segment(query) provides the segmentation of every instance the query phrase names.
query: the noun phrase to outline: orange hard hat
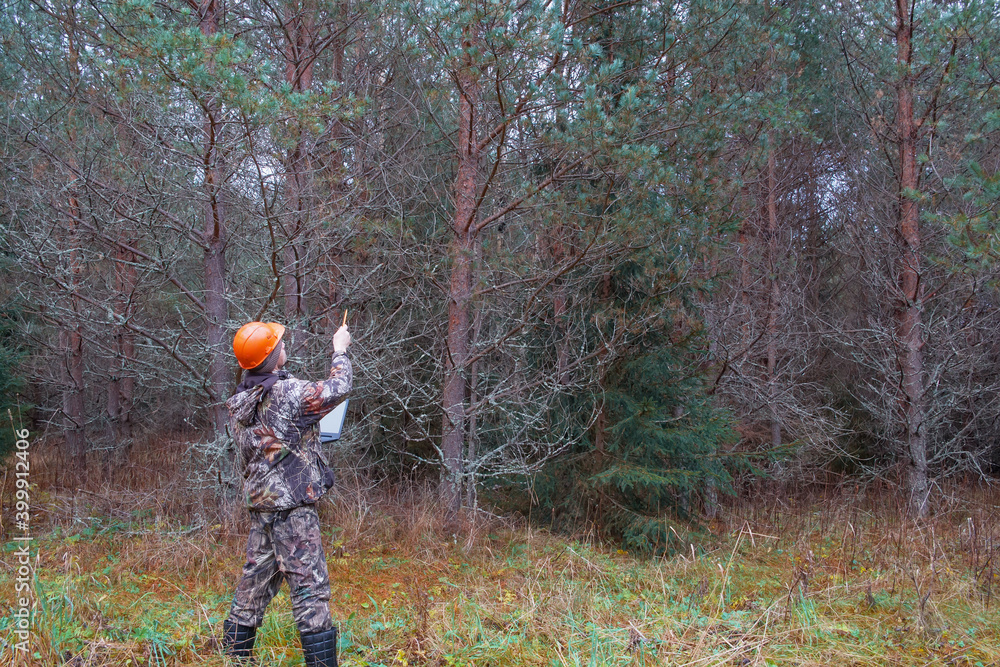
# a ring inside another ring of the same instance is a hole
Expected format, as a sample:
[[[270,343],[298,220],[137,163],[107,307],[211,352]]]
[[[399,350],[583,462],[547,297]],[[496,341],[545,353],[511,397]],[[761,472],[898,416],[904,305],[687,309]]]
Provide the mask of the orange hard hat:
[[[270,353],[277,347],[286,328],[278,323],[250,322],[242,326],[235,335],[233,343],[233,349],[240,366],[247,370],[255,368],[265,361]]]

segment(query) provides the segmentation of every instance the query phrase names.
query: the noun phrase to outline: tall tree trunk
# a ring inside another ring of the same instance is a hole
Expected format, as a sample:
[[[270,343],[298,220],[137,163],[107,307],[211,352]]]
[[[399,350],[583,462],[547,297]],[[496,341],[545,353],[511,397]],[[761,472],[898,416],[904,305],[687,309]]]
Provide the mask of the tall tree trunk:
[[[203,143],[203,159],[205,204],[203,240],[205,245],[204,261],[206,321],[206,342],[210,353],[208,391],[212,404],[210,409],[213,426],[217,434],[224,433],[228,419],[224,403],[231,375],[227,369],[228,349],[226,331],[228,312],[225,277],[226,220],[222,191],[225,182],[223,157],[220,153],[221,109],[217,99],[207,99]],[[216,0],[202,0],[199,6],[199,28],[204,36],[210,37],[218,32],[221,10]]]
[[[477,507],[478,502],[476,473],[477,469],[474,465],[478,455],[478,443],[477,418],[480,398],[477,390],[478,380],[478,360],[470,365],[468,377],[469,387],[469,400],[470,410],[468,415],[464,478],[466,507],[472,509]],[[471,339],[471,349],[475,348],[479,341],[483,317],[481,304],[474,311]],[[482,244],[477,240],[475,247],[475,261],[473,267],[473,274],[477,275],[482,263]]]
[[[343,210],[347,204],[346,197],[349,191],[355,192],[359,202],[363,203],[368,201],[368,190],[367,181],[370,175],[365,161],[370,149],[356,145],[350,156],[346,156],[343,149],[349,137],[348,129],[340,116],[334,113],[328,120],[324,136],[319,143],[321,147],[321,164],[317,166],[317,170],[322,172],[331,192],[331,200],[339,210]],[[341,35],[334,38],[327,50],[330,56],[330,66],[333,80],[339,84],[345,84],[344,69],[344,61],[346,46],[345,36]],[[362,42],[367,37],[364,27],[360,27],[359,38]],[[375,109],[367,109],[366,114],[373,114]],[[348,171],[353,185],[348,185]],[[378,138],[380,142],[383,138],[380,132]],[[345,16],[340,20],[347,21]]]
[[[561,385],[567,385],[571,382],[568,370],[570,352],[565,320],[568,307],[567,289],[561,277],[553,281],[552,290],[553,321],[556,349],[557,383]],[[550,236],[548,244],[550,260],[553,266],[559,266],[569,257],[573,256],[575,249],[568,241],[569,232],[562,224],[556,225]]]
[[[741,335],[741,343],[744,347],[743,357],[751,353],[750,346],[752,331],[751,287],[752,283],[750,255],[752,249],[750,237],[752,233],[751,224],[751,218],[748,214],[741,222],[737,235],[737,244],[740,261],[739,284],[739,296],[742,316],[740,325]]]
[[[85,433],[85,406],[83,372],[84,366],[80,300],[76,295],[76,290],[82,289],[81,281],[83,270],[78,253],[79,241],[76,231],[76,220],[81,213],[74,187],[72,184],[69,205],[70,216],[67,222],[67,239],[70,283],[73,293],[70,299],[71,317],[60,334],[60,343],[63,353],[62,382],[62,405],[66,448],[72,458],[75,475],[81,480],[86,477],[87,465],[87,453]]]
[[[72,324],[60,333],[60,344],[64,354],[62,374],[63,389],[62,403],[65,444],[72,460],[75,474],[80,477],[86,476],[87,454],[84,430],[83,359],[82,337],[78,324]],[[74,314],[78,313],[74,300]]]
[[[806,206],[809,218],[809,223],[806,249],[806,259],[809,270],[809,279],[807,295],[807,304],[809,308],[815,310],[819,309],[822,281],[821,276],[823,269],[820,253],[821,240],[821,231],[823,223],[823,214],[818,189],[818,181],[817,170],[815,165],[818,158],[815,154],[811,156],[806,188],[807,202]]]
[[[715,479],[710,476],[705,479],[704,508],[705,518],[711,520],[716,518],[720,509],[719,502],[718,488]],[[718,332],[720,327],[717,321],[709,324],[710,320],[706,322],[709,326],[707,340],[710,363],[704,366],[706,372],[713,367],[719,358],[718,343]],[[717,250],[709,255],[704,273],[708,279],[715,279],[719,274],[719,254]],[[699,302],[707,312],[710,302],[710,298],[707,293],[701,292],[698,297]],[[714,395],[721,380],[721,376],[716,374],[716,382],[708,391],[709,396]],[[716,368],[716,372],[725,373],[725,366],[720,370]]]
[[[343,122],[337,114],[333,114],[323,135],[319,139],[314,150],[314,181],[322,178],[331,217],[338,217],[346,208],[348,203],[346,195],[349,189],[345,172],[345,157],[343,146],[348,135]],[[340,287],[344,279],[344,261],[350,257],[350,250],[342,247],[319,258],[318,275],[324,276],[321,286],[324,296],[323,308],[327,311],[325,330],[333,331],[341,325],[332,307],[341,299]],[[329,55],[331,77],[336,84],[344,84],[344,67],[345,39],[342,35],[334,38],[326,51]],[[328,150],[326,144],[332,144]]]
[[[285,175],[286,204],[288,215],[286,224],[287,242],[284,253],[283,291],[284,295],[284,314],[290,330],[287,343],[290,353],[303,342],[295,334],[295,329],[299,329],[306,314],[305,300],[308,239],[308,219],[311,213],[312,158],[306,128],[298,126],[295,144],[286,158]],[[314,42],[315,25],[312,9],[303,4],[293,3],[286,8],[285,29],[287,40],[284,51],[285,63],[285,79],[294,93],[310,91],[315,57]]]
[[[80,245],[76,227],[81,214],[75,177],[69,183],[68,212],[66,235],[70,282],[72,293],[70,299],[71,317],[60,334],[60,346],[63,353],[62,386],[62,405],[66,448],[72,458],[75,475],[82,480],[87,476],[87,453],[85,433],[85,407],[83,373],[84,366],[80,300],[77,295],[77,290],[82,289],[81,281],[83,269],[78,252]],[[74,7],[71,3],[67,9],[67,19],[64,25],[70,70],[77,81],[81,78],[75,34],[75,16]],[[71,109],[68,124],[70,145],[76,147],[76,133]],[[67,160],[75,172],[76,166],[74,156],[70,154]]]
[[[899,273],[899,285],[902,301],[898,310],[898,338],[901,379],[901,403],[904,425],[904,439],[908,461],[908,492],[911,511],[916,517],[925,517],[928,511],[928,470],[925,432],[923,425],[925,414],[925,392],[923,366],[922,314],[924,293],[921,279],[920,250],[919,208],[912,196],[919,186],[919,175],[916,152],[918,126],[914,120],[912,58],[913,18],[908,0],[896,0],[896,28],[897,60],[903,73],[897,85],[897,131],[900,143],[899,241],[901,245]]]
[[[458,131],[458,166],[455,184],[455,211],[453,223],[453,236],[449,245],[449,256],[451,271],[448,301],[448,331],[444,362],[444,377],[442,397],[443,416],[441,449],[444,459],[444,476],[442,482],[442,496],[451,512],[456,515],[461,506],[467,382],[465,364],[470,348],[470,315],[472,294],[475,233],[474,222],[479,158],[475,128],[475,113],[479,103],[479,83],[473,71],[470,56],[466,55],[457,77],[459,92]],[[471,48],[471,31],[466,30],[465,49]]]
[[[775,148],[773,143],[769,150],[767,162],[767,237],[769,296],[766,330],[767,342],[767,389],[770,414],[771,446],[775,448],[780,447],[782,428],[778,407],[776,368],[777,354],[778,315],[780,303],[780,289],[777,277],[778,245],[777,187],[775,161]]]
[[[126,321],[132,316],[132,299],[137,280],[134,255],[118,245],[116,249],[114,265],[115,285],[115,293],[112,305],[116,321],[113,327],[113,345],[115,357],[112,362],[111,377],[108,384],[107,401],[107,410],[111,425],[111,434],[114,439],[129,444],[133,434],[132,412],[134,397],[134,379],[131,374],[135,356],[134,333],[117,322]],[[123,242],[129,245],[134,244],[136,240],[126,237]]]
[[[594,471],[603,471],[607,443],[608,411],[607,403],[605,399],[607,387],[607,368],[604,364],[604,360],[608,353],[607,348],[601,350],[598,357],[600,366],[598,381],[598,385],[601,391],[601,400],[593,427],[594,441],[594,452],[593,467]],[[595,527],[603,525],[604,494],[598,492],[593,509],[592,522]],[[607,302],[611,297],[611,273],[605,273],[601,278],[601,284],[599,293],[601,301]]]

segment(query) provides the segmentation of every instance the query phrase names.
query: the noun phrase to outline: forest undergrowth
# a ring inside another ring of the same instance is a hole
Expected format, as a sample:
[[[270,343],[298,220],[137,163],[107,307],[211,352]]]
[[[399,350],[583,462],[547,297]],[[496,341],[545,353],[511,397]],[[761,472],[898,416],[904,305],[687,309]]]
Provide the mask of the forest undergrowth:
[[[341,632],[341,665],[359,665],[990,665],[1000,660],[1000,623],[997,619],[997,497],[986,489],[939,490],[935,516],[919,524],[905,517],[905,500],[888,492],[834,490],[797,497],[757,495],[753,503],[734,501],[716,521],[678,531],[701,536],[667,557],[649,558],[626,552],[591,535],[558,536],[525,522],[480,515],[453,534],[442,529],[440,509],[426,489],[367,489],[345,483],[320,509],[332,586],[331,609]],[[130,467],[131,488],[112,477],[71,490],[42,484],[34,490],[36,611],[31,656],[20,664],[89,666],[226,665],[218,649],[218,635],[243,561],[244,525],[214,521],[219,513],[193,511],[182,487],[161,474],[137,475],[138,465]],[[286,586],[269,609],[256,646],[260,665],[300,665],[302,660]],[[13,543],[6,532],[0,586],[4,600],[14,600]],[[0,664],[15,664],[10,609],[0,621]],[[8,484],[3,497],[5,527],[11,492]]]

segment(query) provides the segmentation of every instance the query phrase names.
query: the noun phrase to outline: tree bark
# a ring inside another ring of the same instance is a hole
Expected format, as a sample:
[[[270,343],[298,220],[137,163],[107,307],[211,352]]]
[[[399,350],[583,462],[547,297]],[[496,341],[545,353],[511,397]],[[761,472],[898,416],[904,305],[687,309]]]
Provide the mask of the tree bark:
[[[562,277],[553,281],[552,290],[553,321],[556,349],[557,381],[562,386],[570,384],[570,377],[568,371],[570,352],[565,320],[568,306],[567,290]],[[572,244],[567,242],[568,231],[563,225],[558,224],[549,236],[549,256],[553,266],[558,266],[575,254]]]
[[[203,239],[206,248],[204,256],[206,323],[206,341],[209,351],[209,388],[211,421],[217,434],[224,433],[228,419],[224,403],[231,375],[227,368],[228,348],[225,328],[228,316],[225,255],[226,243],[226,221],[222,190],[224,183],[224,160],[220,152],[221,110],[218,100],[210,97],[205,105],[203,148],[203,164],[205,203]],[[220,20],[220,8],[215,0],[202,0],[198,7],[200,32],[208,38],[217,33]]]
[[[81,314],[81,304],[76,292],[81,288],[83,269],[78,252],[80,245],[76,227],[81,214],[76,179],[72,177],[69,186],[68,209],[69,214],[66,224],[66,246],[69,268],[69,282],[72,292],[70,299],[71,317],[60,334],[60,346],[63,353],[62,382],[62,406],[66,447],[72,458],[74,471],[79,480],[85,479],[87,472],[87,453],[85,433],[85,406],[83,372],[84,365]],[[75,35],[75,14],[71,5],[68,9],[65,31],[69,66],[75,80],[79,82],[80,72]],[[69,137],[71,146],[75,146],[76,134],[72,121],[73,112],[70,110]],[[72,167],[76,167],[74,156],[70,154],[69,162]]]
[[[740,305],[742,307],[741,340],[745,347],[744,356],[750,353],[749,343],[751,339],[752,331],[751,313],[752,314],[750,290],[752,283],[750,258],[751,246],[750,237],[752,233],[751,224],[751,218],[748,214],[742,221],[737,234],[737,245],[740,262],[739,283],[738,282]]]
[[[85,433],[85,420],[83,340],[80,319],[81,313],[80,303],[75,291],[81,288],[80,282],[83,270],[78,254],[79,241],[77,237],[75,221],[80,212],[78,200],[72,185],[69,205],[70,217],[67,223],[67,240],[70,281],[73,291],[70,301],[72,317],[60,334],[60,343],[63,353],[62,382],[62,403],[65,443],[72,460],[75,474],[79,479],[85,479],[87,468],[87,453]]]
[[[770,414],[771,445],[774,449],[781,445],[782,428],[778,406],[776,368],[777,354],[778,312],[780,304],[780,290],[777,275],[778,249],[777,243],[778,239],[777,190],[775,159],[773,143],[769,150],[767,162],[767,239],[769,292],[766,330],[767,342],[767,389]]]
[[[896,33],[897,59],[903,74],[897,85],[897,131],[899,139],[900,163],[899,219],[898,226],[900,248],[899,271],[900,306],[898,310],[898,355],[901,375],[900,398],[907,458],[909,506],[914,516],[923,517],[928,514],[928,470],[925,432],[923,426],[925,414],[925,392],[923,366],[922,314],[924,294],[921,278],[919,208],[912,195],[920,185],[916,151],[918,127],[914,119],[912,57],[913,16],[907,0],[896,0]]]
[[[132,375],[132,367],[135,356],[134,333],[118,322],[128,321],[132,314],[132,298],[137,282],[134,254],[117,245],[115,252],[114,270],[115,282],[115,293],[112,305],[116,320],[113,326],[113,347],[116,356],[112,363],[111,370],[112,374],[108,384],[107,409],[111,425],[111,434],[113,439],[129,443],[133,434],[132,412],[134,397],[134,379]],[[136,240],[125,238],[124,245],[134,245]]]
[[[466,405],[467,380],[465,365],[470,345],[470,315],[472,295],[475,230],[474,224],[479,156],[475,128],[475,115],[479,100],[479,83],[473,71],[470,56],[466,55],[462,67],[457,74],[459,99],[458,122],[458,165],[455,184],[455,212],[452,226],[453,236],[449,245],[449,256],[451,271],[448,300],[448,331],[444,362],[444,377],[442,397],[443,415],[441,451],[444,459],[444,476],[442,482],[442,497],[453,516],[461,509],[464,437],[466,424]],[[468,49],[471,45],[470,30],[466,30],[464,47]]]
[[[344,123],[338,114],[333,114],[327,120],[327,127],[317,140],[311,156],[312,179],[311,184],[314,188],[319,179],[332,217],[337,217],[345,211],[348,205],[347,193],[349,189],[345,169],[345,156],[343,148],[348,136]],[[344,261],[350,259],[351,249],[338,246],[320,258],[317,273],[327,315],[324,325],[327,331],[333,331],[341,325],[332,307],[340,301],[341,295],[340,287],[344,279]],[[329,59],[330,75],[335,83],[344,85],[344,60],[346,45],[344,35],[338,34],[326,49]],[[359,157],[355,154],[351,161],[356,163]],[[362,174],[354,172],[355,178],[360,179]],[[338,21],[345,21],[338,11]],[[340,33],[338,28],[332,28],[336,32]],[[312,71],[309,75],[311,81]]]
[[[478,380],[478,367],[479,361],[474,361],[469,368],[469,403],[470,409],[467,422],[467,439],[464,468],[465,501],[466,507],[474,510],[478,506],[477,471],[475,465],[478,453],[477,413],[480,397],[477,390]],[[471,345],[473,349],[478,343],[482,326],[483,312],[480,304],[474,311],[471,339]],[[475,260],[473,266],[473,275],[477,275],[482,262],[482,244],[477,240],[475,247]]]
[[[287,241],[284,252],[283,290],[284,294],[284,315],[290,327],[287,343],[290,353],[302,342],[295,340],[295,330],[307,314],[305,295],[307,287],[306,269],[308,241],[308,221],[312,206],[311,198],[312,160],[306,129],[299,125],[294,146],[286,157],[285,174],[286,205],[288,212],[286,227]],[[285,79],[294,93],[310,91],[315,57],[314,35],[315,31],[314,20],[311,10],[304,6],[290,6],[286,8],[285,29],[287,40],[284,51],[285,65]]]
[[[82,336],[77,325],[66,328],[61,332],[60,341],[64,354],[64,363],[62,377],[64,387],[62,404],[65,444],[73,462],[74,470],[78,476],[85,476],[87,461],[86,441],[84,435],[83,357]]]
[[[602,471],[605,463],[605,455],[607,443],[608,413],[607,403],[605,399],[607,388],[607,367],[603,364],[609,350],[603,348],[598,357],[600,365],[598,384],[601,391],[600,403],[593,428],[594,438],[594,453],[593,466],[595,471]],[[591,519],[594,527],[603,525],[604,505],[605,494],[597,493]],[[602,301],[607,302],[611,297],[611,273],[605,273],[601,278],[599,295]]]
[[[599,470],[603,467],[607,433],[607,406],[603,398],[595,421],[594,430],[595,456],[595,466]],[[606,302],[611,297],[611,275],[606,273],[601,278],[600,298]],[[599,384],[603,394],[606,389],[606,381],[605,372],[601,370]],[[607,353],[606,349],[601,351],[599,358],[602,362]]]

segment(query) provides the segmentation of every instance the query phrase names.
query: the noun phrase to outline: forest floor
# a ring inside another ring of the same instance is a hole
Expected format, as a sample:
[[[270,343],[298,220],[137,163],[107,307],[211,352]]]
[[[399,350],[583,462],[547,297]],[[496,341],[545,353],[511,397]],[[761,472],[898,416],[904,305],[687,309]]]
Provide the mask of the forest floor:
[[[1000,579],[996,498],[971,491],[940,496],[935,516],[920,524],[905,518],[898,504],[872,495],[843,494],[729,507],[721,518],[702,526],[699,539],[667,558],[644,558],[591,539],[561,537],[513,521],[483,520],[454,537],[443,534],[436,506],[423,501],[375,502],[342,491],[339,504],[325,503],[321,510],[332,588],[331,610],[341,632],[341,665],[360,665],[988,665],[1000,662],[1000,623],[995,596]],[[243,560],[244,537],[239,526],[207,525],[196,512],[186,523],[159,512],[164,506],[152,496],[36,492],[39,524],[35,537],[34,588],[37,602],[29,664],[82,666],[223,665],[217,640]],[[302,665],[287,589],[284,585],[259,632],[257,654],[261,665]],[[14,601],[15,543],[3,535],[0,599]],[[0,620],[0,664],[12,664],[13,625],[9,610]]]
[[[326,522],[325,533],[333,594],[331,606],[340,628],[342,665],[886,665],[989,665],[1000,659],[1000,625],[995,610],[993,535],[977,535],[976,512],[959,512],[919,525],[855,506],[833,511],[820,503],[716,521],[702,543],[669,558],[643,559],[612,548],[523,528],[489,526],[464,538],[443,541],[427,515],[415,520],[429,530],[415,537],[412,524],[399,529],[399,540],[343,540],[348,531]],[[57,527],[36,537],[35,590],[38,602],[31,665],[222,665],[216,641],[243,558],[239,534],[223,534],[220,527],[196,528],[138,515],[133,522],[119,522],[93,517],[70,528]],[[269,610],[257,644],[261,665],[298,665],[302,660],[285,587]],[[11,618],[0,627],[4,663],[11,659]],[[4,599],[14,599],[10,565],[0,583]],[[15,545],[5,544],[5,562]]]

